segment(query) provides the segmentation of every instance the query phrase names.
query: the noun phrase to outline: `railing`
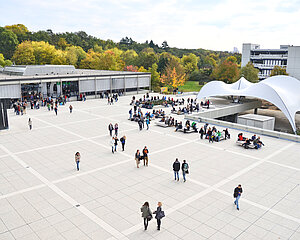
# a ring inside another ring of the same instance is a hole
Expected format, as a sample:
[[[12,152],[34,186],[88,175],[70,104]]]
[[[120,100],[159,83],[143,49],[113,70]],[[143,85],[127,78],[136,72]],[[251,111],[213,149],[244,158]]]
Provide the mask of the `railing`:
[[[273,64],[275,65],[267,64],[260,64],[254,63],[254,65],[253,63],[254,67],[261,68],[274,68],[274,66],[287,67],[287,65],[279,65]]]
[[[259,55],[251,55],[250,58],[253,59],[287,59],[288,55],[277,55],[261,54]]]

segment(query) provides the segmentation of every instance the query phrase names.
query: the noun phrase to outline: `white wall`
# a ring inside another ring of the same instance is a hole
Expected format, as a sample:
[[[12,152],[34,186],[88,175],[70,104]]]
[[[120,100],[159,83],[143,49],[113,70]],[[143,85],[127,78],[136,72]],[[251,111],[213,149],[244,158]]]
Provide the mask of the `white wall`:
[[[288,52],[287,69],[287,73],[291,76],[297,78],[299,81],[300,79],[300,46],[289,46],[288,48]]]

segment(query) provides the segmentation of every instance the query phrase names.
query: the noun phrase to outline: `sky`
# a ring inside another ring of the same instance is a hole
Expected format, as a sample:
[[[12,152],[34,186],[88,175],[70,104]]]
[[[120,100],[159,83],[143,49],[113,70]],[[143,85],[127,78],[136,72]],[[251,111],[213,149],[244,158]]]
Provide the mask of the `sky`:
[[[134,41],[141,42],[151,40],[160,45],[165,39],[170,47],[187,48],[201,48],[215,50],[232,51],[235,46],[241,51],[243,43],[255,43],[260,44],[262,48],[278,48],[281,44],[300,45],[300,0],[166,0],[49,0],[0,0],[0,26],[22,23],[31,31],[45,30],[50,29],[54,32],[69,32],[84,31],[91,35],[104,39],[111,39],[118,42],[123,37],[131,37]]]

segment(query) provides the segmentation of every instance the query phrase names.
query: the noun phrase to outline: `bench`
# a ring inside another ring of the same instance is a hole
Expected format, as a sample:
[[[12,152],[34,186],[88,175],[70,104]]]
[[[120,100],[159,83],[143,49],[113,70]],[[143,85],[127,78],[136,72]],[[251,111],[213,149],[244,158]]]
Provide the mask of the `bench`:
[[[166,128],[168,127],[172,127],[168,125],[163,122],[155,122],[155,125]]]
[[[188,130],[185,128],[181,128],[183,129],[178,129],[178,131],[180,131],[184,133],[198,133],[198,130],[196,129],[191,128]]]

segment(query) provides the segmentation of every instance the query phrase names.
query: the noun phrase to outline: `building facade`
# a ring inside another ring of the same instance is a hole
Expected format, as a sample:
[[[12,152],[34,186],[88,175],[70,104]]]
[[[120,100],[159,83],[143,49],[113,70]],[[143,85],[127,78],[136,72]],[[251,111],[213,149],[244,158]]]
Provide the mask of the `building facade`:
[[[27,65],[29,66],[15,66],[5,67],[0,74],[0,98],[20,99],[29,98],[33,95],[47,97],[47,96],[56,97],[64,95],[69,95],[73,97],[77,96],[81,93],[85,93],[87,96],[91,95],[96,97],[105,93],[111,93],[120,92],[124,93],[132,91],[150,90],[151,86],[151,74],[142,72],[114,71],[98,70],[76,69],[72,66],[41,65],[37,66]]]
[[[287,68],[288,64],[288,58],[289,46],[287,45],[282,45],[281,44],[280,49],[260,49],[260,45],[256,44],[246,43],[243,44],[242,55],[242,61],[241,66],[243,67],[249,62],[253,63],[254,67],[258,69],[259,69],[259,79],[262,80],[270,76],[272,69],[276,66]]]

